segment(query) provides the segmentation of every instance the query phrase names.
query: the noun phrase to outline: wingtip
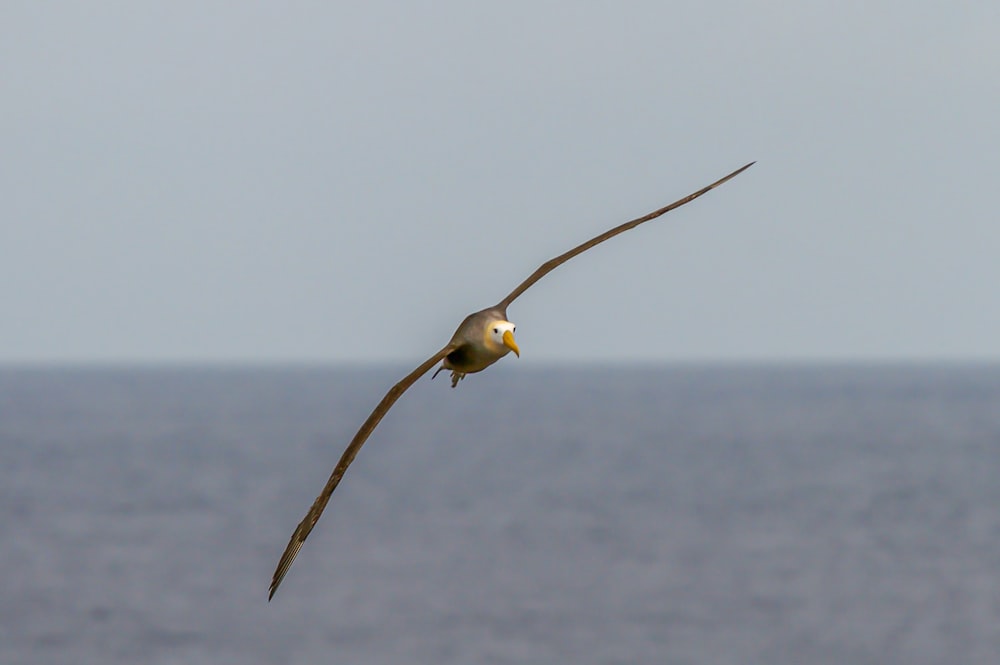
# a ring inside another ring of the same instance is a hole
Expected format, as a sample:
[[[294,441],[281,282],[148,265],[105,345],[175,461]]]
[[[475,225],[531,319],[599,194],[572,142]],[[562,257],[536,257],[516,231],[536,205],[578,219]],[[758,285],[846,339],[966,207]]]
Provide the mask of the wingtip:
[[[275,594],[283,579],[284,575],[283,572],[280,577],[276,575],[274,579],[273,579],[269,588],[268,602],[271,602]]]
[[[698,192],[697,195],[702,194],[723,184],[734,178],[755,164],[756,160],[743,166],[727,175]]]
[[[282,555],[273,575],[270,587],[268,601],[272,599],[284,579],[302,547],[311,526],[304,530],[305,525],[310,525],[311,512],[296,529],[291,538],[288,545]]]
[[[290,564],[290,563],[283,560],[280,565],[273,578],[269,588],[268,603],[272,600],[286,573]]]
[[[268,602],[271,602],[276,592],[281,580],[275,577],[272,581],[269,587]]]

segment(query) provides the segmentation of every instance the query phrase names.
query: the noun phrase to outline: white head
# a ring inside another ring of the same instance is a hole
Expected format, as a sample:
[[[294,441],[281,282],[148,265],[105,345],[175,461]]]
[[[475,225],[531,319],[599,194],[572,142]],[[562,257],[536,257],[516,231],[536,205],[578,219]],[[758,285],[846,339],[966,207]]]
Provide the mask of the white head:
[[[513,323],[503,320],[491,322],[486,332],[486,341],[488,346],[504,354],[511,350],[519,357],[519,349],[514,339],[514,334],[516,327]]]

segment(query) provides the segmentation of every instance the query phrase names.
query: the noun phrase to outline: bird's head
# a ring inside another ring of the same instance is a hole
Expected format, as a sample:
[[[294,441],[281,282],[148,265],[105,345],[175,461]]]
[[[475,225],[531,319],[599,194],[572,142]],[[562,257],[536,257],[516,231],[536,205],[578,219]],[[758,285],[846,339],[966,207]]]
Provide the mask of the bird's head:
[[[486,340],[488,345],[506,354],[509,350],[513,351],[519,358],[519,349],[514,338],[515,324],[504,320],[491,321],[486,332]]]

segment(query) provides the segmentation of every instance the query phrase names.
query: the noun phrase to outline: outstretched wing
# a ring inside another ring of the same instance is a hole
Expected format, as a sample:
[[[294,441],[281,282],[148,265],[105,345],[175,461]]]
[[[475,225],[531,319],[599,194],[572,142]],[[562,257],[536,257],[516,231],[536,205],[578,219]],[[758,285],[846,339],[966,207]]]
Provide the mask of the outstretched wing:
[[[519,296],[547,274],[570,259],[595,246],[617,235],[658,217],[690,202],[738,175],[756,162],[752,162],[709,185],[689,195],[653,212],[618,226],[544,263],[496,306],[503,311]]]
[[[393,386],[378,404],[356,434],[341,457],[322,491],[316,499],[306,515],[296,528],[276,568],[269,590],[269,600],[272,598],[306,539],[323,512],[333,492],[360,449],[384,416],[403,393],[438,362],[455,349],[449,344],[427,360]]]

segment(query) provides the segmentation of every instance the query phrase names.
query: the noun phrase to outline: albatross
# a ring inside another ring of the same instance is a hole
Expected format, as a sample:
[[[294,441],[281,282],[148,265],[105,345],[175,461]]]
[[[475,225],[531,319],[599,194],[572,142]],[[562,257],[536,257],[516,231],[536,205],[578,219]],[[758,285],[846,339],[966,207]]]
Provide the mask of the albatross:
[[[514,337],[515,325],[508,320],[507,309],[512,302],[551,271],[583,252],[617,235],[663,215],[690,202],[738,175],[756,163],[752,162],[701,189],[661,208],[611,229],[544,263],[497,304],[469,315],[461,323],[448,343],[390,388],[359,429],[335,466],[329,479],[301,522],[296,527],[279,561],[270,585],[269,600],[273,597],[308,536],[316,524],[347,469],[375,428],[402,394],[439,362],[440,366],[431,378],[445,370],[450,370],[452,389],[468,374],[480,372],[513,351],[519,357],[520,351]]]

